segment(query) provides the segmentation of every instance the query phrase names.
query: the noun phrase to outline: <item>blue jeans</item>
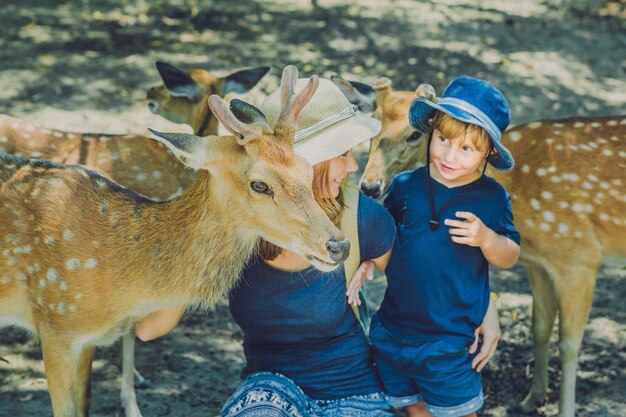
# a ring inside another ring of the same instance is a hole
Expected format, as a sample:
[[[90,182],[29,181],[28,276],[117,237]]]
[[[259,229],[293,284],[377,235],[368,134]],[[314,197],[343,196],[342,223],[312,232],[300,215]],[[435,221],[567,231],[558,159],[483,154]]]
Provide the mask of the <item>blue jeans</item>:
[[[267,372],[260,372],[251,375],[241,382],[232,396],[228,399],[221,412],[221,417],[394,417],[382,393],[376,393],[352,396],[334,400],[315,400],[309,397],[291,380],[282,374]]]

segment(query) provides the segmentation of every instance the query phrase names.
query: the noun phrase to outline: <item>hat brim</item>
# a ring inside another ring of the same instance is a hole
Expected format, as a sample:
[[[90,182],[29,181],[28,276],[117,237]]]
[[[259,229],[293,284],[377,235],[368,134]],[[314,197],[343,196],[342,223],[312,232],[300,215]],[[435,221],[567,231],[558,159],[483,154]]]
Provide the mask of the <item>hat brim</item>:
[[[312,166],[325,161],[332,159],[345,153],[357,145],[376,136],[381,128],[381,122],[358,111],[354,116],[331,126],[315,134],[308,138],[303,138],[299,141],[295,143],[295,152],[306,159]]]
[[[429,120],[434,110],[438,110],[455,118],[463,122],[473,124],[483,128],[488,134],[497,153],[493,154],[489,157],[489,163],[495,168],[501,170],[509,170],[513,168],[515,163],[511,153],[507,148],[502,145],[500,137],[494,138],[485,123],[466,111],[452,105],[440,105],[432,102],[424,98],[417,98],[411,105],[409,111],[409,122],[413,128],[419,131],[424,132],[431,130],[431,126]]]

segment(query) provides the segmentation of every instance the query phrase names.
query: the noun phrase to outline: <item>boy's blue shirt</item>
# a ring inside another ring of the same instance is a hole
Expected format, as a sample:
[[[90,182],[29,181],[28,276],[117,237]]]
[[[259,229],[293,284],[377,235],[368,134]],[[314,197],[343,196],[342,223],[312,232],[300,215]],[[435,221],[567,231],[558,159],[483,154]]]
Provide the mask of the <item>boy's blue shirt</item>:
[[[310,268],[297,272],[280,271],[257,259],[253,259],[243,272],[239,285],[230,293],[230,309],[234,319],[244,332],[244,349],[246,360],[243,376],[262,371],[278,372],[293,380],[307,395],[315,399],[330,400],[379,392],[383,389],[373,364],[370,349],[364,332],[346,298],[346,282],[343,265],[331,272],[326,273]],[[360,195],[358,214],[359,243],[361,260],[378,258],[390,250],[393,242],[394,228],[393,220],[384,207],[367,197]]]
[[[436,210],[440,211],[439,228],[433,232],[429,226],[431,214],[428,198],[427,177],[426,167],[399,174],[391,183],[385,203],[396,223],[397,233],[391,258],[386,269],[388,284],[384,299],[378,314],[381,321],[394,335],[406,342],[445,340],[466,344],[473,342],[475,329],[481,324],[489,303],[488,263],[479,248],[455,243],[451,240],[450,227],[444,224],[444,219],[459,219],[454,215],[458,211],[471,212],[480,218],[487,227],[519,244],[520,236],[514,226],[510,197],[504,188],[493,179],[485,176],[474,182],[460,187],[450,188],[433,180],[433,192]]]

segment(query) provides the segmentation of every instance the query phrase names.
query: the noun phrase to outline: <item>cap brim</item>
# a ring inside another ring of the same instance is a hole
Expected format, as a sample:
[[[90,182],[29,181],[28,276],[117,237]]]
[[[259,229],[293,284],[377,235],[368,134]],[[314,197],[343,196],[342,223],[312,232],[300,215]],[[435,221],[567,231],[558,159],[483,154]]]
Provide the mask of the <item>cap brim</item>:
[[[450,105],[440,105],[432,102],[424,98],[417,98],[411,105],[409,111],[409,122],[413,128],[421,132],[429,131],[431,127],[429,120],[434,110],[439,110],[461,121],[482,127],[488,134],[497,153],[489,157],[489,162],[494,168],[502,170],[509,170],[513,168],[514,164],[514,160],[509,150],[501,144],[501,137],[495,138],[490,134],[487,126],[480,120],[471,114],[457,107]]]
[[[309,138],[304,138],[295,143],[295,152],[306,159],[311,165],[315,165],[321,162],[332,159],[345,153],[357,145],[376,136],[381,128],[381,122],[360,112],[353,116],[324,130],[317,132]]]

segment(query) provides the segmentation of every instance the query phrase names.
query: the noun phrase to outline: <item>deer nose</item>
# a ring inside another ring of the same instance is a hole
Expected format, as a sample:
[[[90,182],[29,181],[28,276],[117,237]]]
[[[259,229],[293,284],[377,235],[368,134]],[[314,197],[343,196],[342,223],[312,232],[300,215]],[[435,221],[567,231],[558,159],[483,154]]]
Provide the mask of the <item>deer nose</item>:
[[[350,241],[346,239],[346,240],[339,241],[331,240],[326,242],[326,248],[328,251],[330,258],[337,263],[341,263],[347,259],[350,251]]]
[[[376,180],[375,182],[369,183],[365,181],[361,181],[360,185],[363,193],[368,196],[375,198],[379,198],[382,193],[382,180]]]

